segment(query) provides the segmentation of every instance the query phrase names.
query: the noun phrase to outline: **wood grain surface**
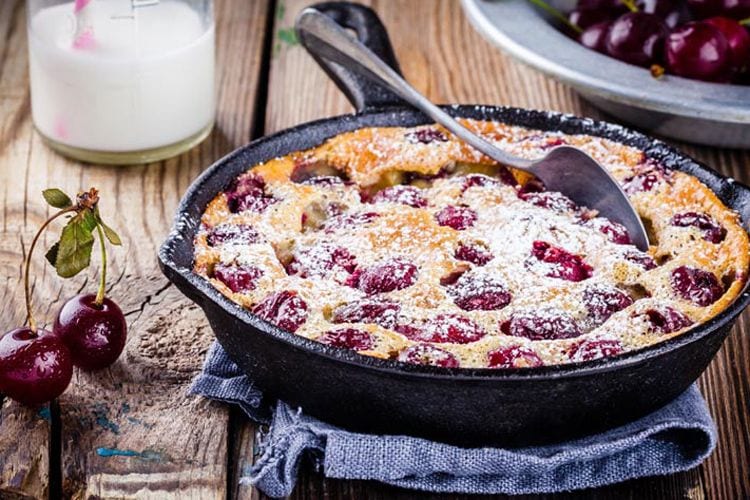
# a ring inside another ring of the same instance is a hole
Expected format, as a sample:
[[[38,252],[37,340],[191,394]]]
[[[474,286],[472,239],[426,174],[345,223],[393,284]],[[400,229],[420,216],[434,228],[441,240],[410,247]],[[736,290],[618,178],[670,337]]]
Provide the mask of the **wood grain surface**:
[[[212,336],[202,313],[165,281],[157,267],[155,252],[168,230],[179,198],[199,172],[220,156],[253,138],[310,120],[353,111],[349,103],[297,43],[291,33],[294,16],[308,1],[216,0],[219,109],[216,128],[208,140],[190,152],[164,162],[124,168],[83,165],[62,158],[43,146],[30,121],[24,10],[22,0],[0,1],[0,195],[2,202],[0,245],[1,329],[6,330],[24,321],[20,261],[35,229],[49,213],[39,193],[50,185],[73,191],[95,184],[103,192],[102,210],[122,234],[126,247],[113,251],[109,289],[127,314],[130,331],[125,353],[112,369],[91,374],[76,372],[72,386],[57,403],[34,412],[7,400],[0,407],[0,498],[261,498],[265,496],[241,480],[255,459],[255,428],[240,412],[185,394]],[[455,0],[369,0],[385,23],[406,78],[435,102],[502,104],[561,111],[605,119],[569,88],[517,63],[482,39],[470,26]],[[750,498],[750,317],[746,312],[699,383],[720,431],[718,449],[702,466],[684,473],[629,482],[605,488],[544,498],[651,498],[731,499]],[[418,493],[371,482],[326,479],[305,460],[292,499],[404,498],[482,498]],[[95,268],[87,275],[63,283],[38,256],[34,262],[34,297],[39,316],[50,320],[64,299],[81,290],[95,290]],[[692,155],[721,172],[750,182],[750,153],[679,145]]]

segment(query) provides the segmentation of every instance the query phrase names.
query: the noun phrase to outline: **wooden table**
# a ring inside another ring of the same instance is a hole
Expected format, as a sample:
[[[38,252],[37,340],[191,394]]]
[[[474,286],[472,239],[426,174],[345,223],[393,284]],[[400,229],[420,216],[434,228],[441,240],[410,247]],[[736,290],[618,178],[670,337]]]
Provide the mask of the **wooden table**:
[[[0,196],[2,200],[0,250],[2,331],[23,323],[21,262],[32,235],[49,212],[39,192],[54,185],[70,192],[96,185],[103,193],[102,211],[125,239],[124,248],[113,252],[108,292],[118,300],[126,314],[130,331],[125,353],[111,369],[91,374],[77,371],[69,389],[56,403],[35,412],[6,399],[0,407],[0,498],[110,498],[115,497],[192,498],[255,498],[263,495],[237,480],[252,465],[254,428],[235,410],[185,394],[213,336],[200,310],[169,285],[158,269],[155,254],[170,226],[175,207],[192,180],[213,161],[253,138],[313,119],[351,112],[351,106],[292,37],[291,24],[305,0],[216,0],[219,106],[216,128],[208,140],[190,152],[165,162],[122,168],[84,165],[62,158],[43,145],[31,124],[24,4],[21,0],[0,1]],[[559,110],[599,118],[600,114],[569,88],[515,62],[491,46],[470,27],[456,0],[375,0],[371,3],[389,29],[406,78],[436,102],[511,104],[524,107]],[[651,478],[560,497],[591,498],[750,498],[750,316],[745,314],[699,383],[720,431],[717,451],[699,468],[669,477]],[[294,498],[436,498],[365,481],[328,480],[304,463]],[[50,320],[63,300],[81,290],[95,290],[95,271],[63,283],[39,254],[34,263],[34,297],[39,316]],[[680,145],[690,154],[726,174],[749,182],[750,153]]]

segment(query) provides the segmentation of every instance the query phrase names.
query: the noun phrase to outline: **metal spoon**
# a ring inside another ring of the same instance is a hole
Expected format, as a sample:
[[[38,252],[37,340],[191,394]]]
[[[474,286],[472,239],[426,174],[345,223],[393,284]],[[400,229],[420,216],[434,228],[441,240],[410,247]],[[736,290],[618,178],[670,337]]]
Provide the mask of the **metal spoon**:
[[[473,147],[498,162],[530,173],[540,179],[549,190],[561,192],[580,205],[597,210],[600,215],[622,224],[627,230],[634,245],[642,251],[648,250],[648,238],[642,222],[620,186],[610,173],[583,151],[569,146],[557,146],[541,159],[529,160],[513,156],[476,135],[418,92],[390,67],[364,45],[351,36],[332,19],[314,8],[307,8],[302,11],[296,21],[295,27],[298,37],[308,51],[354,71],[385,87],[415,107]]]

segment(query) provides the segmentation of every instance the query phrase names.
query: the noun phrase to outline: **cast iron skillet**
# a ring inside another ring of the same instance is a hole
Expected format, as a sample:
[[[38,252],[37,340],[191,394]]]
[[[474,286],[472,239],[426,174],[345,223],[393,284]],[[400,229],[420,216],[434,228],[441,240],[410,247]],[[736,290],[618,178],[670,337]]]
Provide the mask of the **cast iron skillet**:
[[[592,433],[623,423],[657,409],[684,391],[705,369],[750,298],[747,290],[719,316],[676,338],[617,357],[567,365],[524,369],[453,369],[403,364],[392,360],[383,360],[328,346],[288,333],[258,318],[223,296],[204,279],[193,273],[193,238],[207,203],[249,166],[295,151],[314,147],[333,135],[369,126],[412,126],[427,123],[425,116],[401,104],[396,97],[338,66],[318,61],[357,107],[357,113],[308,123],[254,141],[217,161],[195,181],[181,201],[172,231],[158,253],[163,272],[183,293],[203,308],[210,324],[228,355],[271,397],[281,399],[325,421],[356,431],[414,435],[462,445],[497,444],[515,446],[552,442]],[[531,128],[605,137],[640,149],[669,168],[693,174],[717,193],[724,203],[740,213],[746,230],[750,219],[750,189],[719,174],[660,142],[616,125],[561,114],[505,107],[458,105],[445,108],[451,115],[504,122]],[[369,8],[349,3],[324,3],[316,7],[356,33],[362,42],[399,70],[383,24]]]

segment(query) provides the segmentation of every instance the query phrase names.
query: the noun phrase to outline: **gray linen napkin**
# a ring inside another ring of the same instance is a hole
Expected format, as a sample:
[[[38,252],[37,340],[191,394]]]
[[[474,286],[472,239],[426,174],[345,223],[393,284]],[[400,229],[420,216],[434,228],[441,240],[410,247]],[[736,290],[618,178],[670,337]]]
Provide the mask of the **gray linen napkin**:
[[[214,343],[207,356],[202,373],[197,376],[191,388],[191,393],[238,405],[255,421],[270,424],[270,430],[260,443],[260,457],[247,477],[240,478],[241,482],[253,484],[269,496],[278,497],[289,495],[294,487],[302,454],[313,454],[326,476],[334,478],[374,480],[406,488],[437,492],[499,494],[520,494],[558,492],[601,486],[640,477],[669,474],[695,467],[714,451],[716,439],[715,427],[697,387],[693,386],[667,406],[639,420],[597,435],[554,445],[516,449],[488,448],[463,448],[408,436],[372,435],[349,432],[312,418],[282,402],[265,401],[262,394],[228,357],[218,344]]]

